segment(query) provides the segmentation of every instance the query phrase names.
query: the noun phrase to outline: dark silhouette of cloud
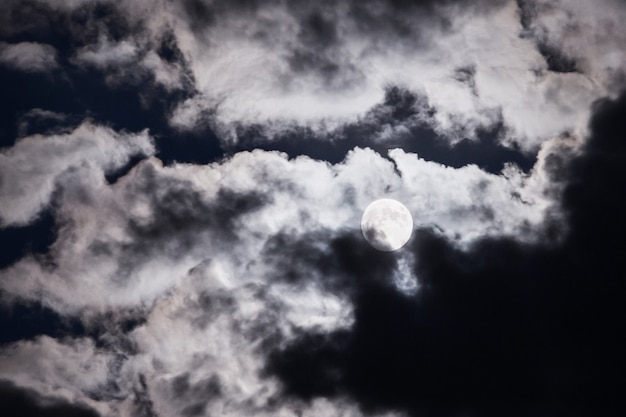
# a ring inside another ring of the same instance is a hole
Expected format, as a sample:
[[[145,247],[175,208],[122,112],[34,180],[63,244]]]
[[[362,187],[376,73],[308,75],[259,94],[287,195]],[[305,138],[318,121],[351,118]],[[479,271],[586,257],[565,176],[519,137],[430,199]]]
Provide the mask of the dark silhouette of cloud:
[[[293,343],[269,354],[268,372],[282,378],[285,393],[305,399],[348,395],[369,411],[403,410],[414,416],[477,416],[586,415],[602,410],[602,415],[619,415],[621,396],[615,382],[624,369],[618,329],[625,312],[622,300],[624,293],[622,254],[626,248],[622,237],[626,231],[626,206],[619,190],[626,189],[626,94],[614,101],[605,99],[595,104],[590,136],[581,153],[554,175],[567,183],[561,199],[569,231],[560,243],[524,244],[510,238],[482,239],[464,251],[430,229],[417,230],[410,249],[417,258],[415,272],[422,288],[414,297],[400,292],[389,283],[390,270],[367,254],[362,241],[352,238],[349,244],[334,243],[329,259],[339,259],[335,272],[351,277],[350,291],[356,312],[353,328],[329,333],[304,333]],[[325,263],[317,260],[307,263],[312,268],[324,268]]]
[[[29,416],[52,417],[98,417],[99,415],[96,411],[91,408],[81,404],[73,404],[61,398],[46,398],[31,390],[18,387],[10,381],[0,380],[0,407],[4,416],[9,417],[24,417]]]

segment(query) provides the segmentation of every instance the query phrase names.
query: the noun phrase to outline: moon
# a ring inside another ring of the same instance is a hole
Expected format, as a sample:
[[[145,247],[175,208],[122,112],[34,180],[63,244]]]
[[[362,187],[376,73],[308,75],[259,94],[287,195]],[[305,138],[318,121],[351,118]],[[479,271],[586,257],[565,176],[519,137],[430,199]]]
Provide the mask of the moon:
[[[390,199],[380,199],[373,202],[364,210],[361,221],[361,229],[364,237],[375,249],[386,252],[396,251],[406,244],[411,236],[413,228],[413,220],[409,211],[403,204],[396,200]]]

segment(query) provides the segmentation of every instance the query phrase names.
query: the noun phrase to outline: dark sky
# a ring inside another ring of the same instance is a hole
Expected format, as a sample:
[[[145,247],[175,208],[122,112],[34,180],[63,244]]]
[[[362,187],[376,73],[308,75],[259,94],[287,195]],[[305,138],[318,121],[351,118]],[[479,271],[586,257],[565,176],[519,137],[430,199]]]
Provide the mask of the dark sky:
[[[425,1],[410,0],[322,1],[189,0],[173,1],[8,0],[0,6],[0,409],[6,416],[390,416],[424,417],[559,416],[575,417],[624,415],[623,397],[617,383],[626,370],[620,333],[625,312],[622,255],[626,250],[626,89],[625,6],[621,1],[578,2],[537,0]],[[359,227],[364,208],[379,198],[397,199],[409,209],[414,225],[410,241],[398,251],[382,252],[369,245]]]

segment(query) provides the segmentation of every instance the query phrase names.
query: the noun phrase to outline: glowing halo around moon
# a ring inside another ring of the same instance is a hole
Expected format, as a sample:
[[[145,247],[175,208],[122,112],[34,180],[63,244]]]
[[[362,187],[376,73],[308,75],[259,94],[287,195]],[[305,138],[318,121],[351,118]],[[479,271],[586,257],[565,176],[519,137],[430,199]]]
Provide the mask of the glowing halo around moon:
[[[413,219],[408,209],[401,203],[392,199],[380,199],[373,202],[364,210],[361,221],[361,228],[364,238],[376,249],[386,252],[394,251],[399,249],[407,243],[411,236],[413,229]]]

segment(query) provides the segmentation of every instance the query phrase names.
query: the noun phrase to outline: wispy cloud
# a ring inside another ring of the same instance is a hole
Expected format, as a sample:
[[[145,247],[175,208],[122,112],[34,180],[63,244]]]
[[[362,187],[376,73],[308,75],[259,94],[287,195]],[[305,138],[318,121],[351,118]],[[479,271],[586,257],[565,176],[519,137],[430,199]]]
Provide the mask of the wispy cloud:
[[[0,42],[0,64],[22,71],[31,72],[47,72],[52,71],[57,68],[56,51],[53,46],[34,42],[22,42],[14,44],[9,44],[4,42]]]

